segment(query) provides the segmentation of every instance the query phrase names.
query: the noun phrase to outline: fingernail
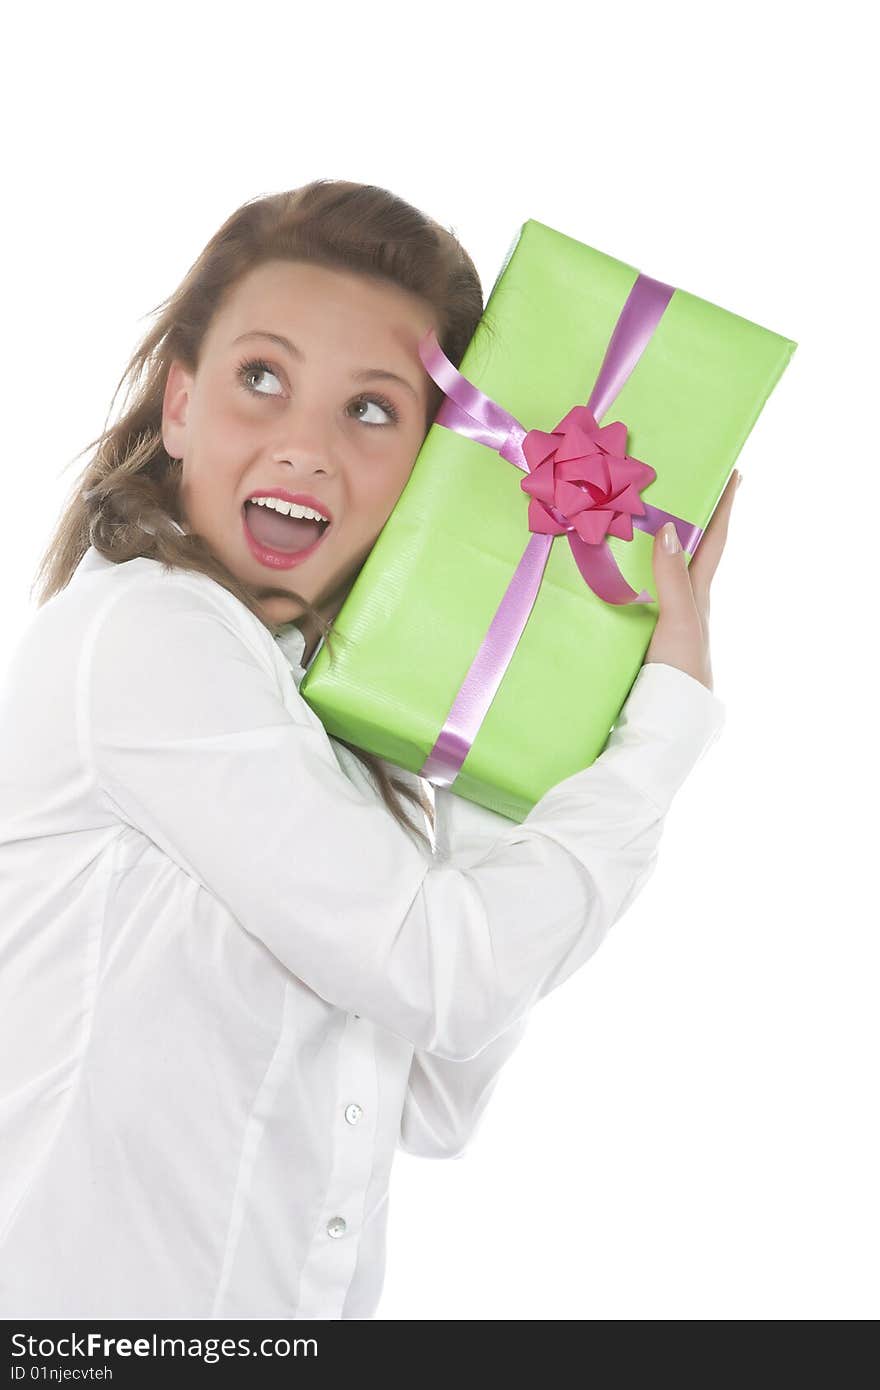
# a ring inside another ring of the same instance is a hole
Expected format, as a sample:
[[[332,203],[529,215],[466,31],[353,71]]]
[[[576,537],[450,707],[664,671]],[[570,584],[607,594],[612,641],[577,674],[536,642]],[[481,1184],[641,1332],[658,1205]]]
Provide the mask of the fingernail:
[[[670,553],[676,553],[681,549],[674,522],[670,522],[663,525],[661,537],[661,542],[665,550]]]

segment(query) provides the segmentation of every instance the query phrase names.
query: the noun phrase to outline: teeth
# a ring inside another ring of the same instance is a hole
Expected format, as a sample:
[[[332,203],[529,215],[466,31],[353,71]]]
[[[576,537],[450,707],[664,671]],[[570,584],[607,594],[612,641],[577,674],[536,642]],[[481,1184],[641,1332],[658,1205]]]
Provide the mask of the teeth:
[[[272,497],[260,497],[248,499],[253,505],[267,506],[282,514],[327,522],[329,519],[319,512],[311,508]]]

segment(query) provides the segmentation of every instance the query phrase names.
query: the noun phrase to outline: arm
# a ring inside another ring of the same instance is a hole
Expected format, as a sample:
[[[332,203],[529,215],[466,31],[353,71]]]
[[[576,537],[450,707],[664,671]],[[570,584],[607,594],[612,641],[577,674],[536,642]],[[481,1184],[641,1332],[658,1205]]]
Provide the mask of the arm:
[[[515,1050],[526,1030],[528,1014],[509,1026],[477,1054],[466,1060],[453,1061],[418,1048],[414,1051],[405,1094],[399,1134],[399,1148],[415,1156],[431,1158],[458,1158],[475,1135],[505,1062]],[[436,854],[439,861],[453,860],[461,870],[479,863],[511,823],[507,818],[443,789],[424,783],[434,801]]]
[[[684,777],[723,728],[724,706],[703,684],[673,666],[652,663],[641,670],[599,762],[618,768],[622,781],[607,780],[605,806],[595,805],[596,816],[615,821],[625,816],[630,805],[627,772],[647,790],[659,812],[654,835],[646,840],[641,858],[618,860],[618,884],[605,880],[606,892],[613,890],[619,908],[609,922],[620,918],[649,878],[657,862],[651,847],[659,837],[662,814]],[[453,1061],[416,1049],[411,1066],[400,1127],[400,1148],[421,1157],[460,1157],[476,1133],[503,1067],[526,1033],[527,1013],[471,1059]],[[439,787],[434,789],[437,856],[453,860],[463,869],[481,862],[511,823],[508,819]],[[603,832],[597,821],[594,832],[597,845]],[[602,938],[597,933],[593,936],[594,950]]]
[[[594,764],[551,789],[520,826],[511,821],[477,863],[468,866],[456,856],[434,865],[373,794],[357,789],[340,767],[323,726],[290,682],[283,692],[271,659],[242,631],[224,592],[160,576],[137,576],[97,618],[84,643],[77,689],[82,746],[105,808],[149,837],[307,986],[345,1011],[361,1013],[427,1052],[455,1061],[474,1057],[586,961],[651,870],[667,799],[720,727],[720,703],[684,674],[659,665],[640,675],[633,720]],[[679,691],[675,719],[657,691]]]

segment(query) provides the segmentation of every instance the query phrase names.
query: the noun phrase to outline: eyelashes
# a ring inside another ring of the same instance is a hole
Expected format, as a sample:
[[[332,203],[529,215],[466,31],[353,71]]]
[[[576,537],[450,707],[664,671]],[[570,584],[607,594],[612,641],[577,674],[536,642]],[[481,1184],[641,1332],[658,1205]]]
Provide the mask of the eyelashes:
[[[242,387],[251,395],[271,399],[272,393],[259,391],[250,385],[248,379],[251,375],[265,373],[275,376],[278,380],[278,372],[271,364],[260,358],[248,358],[241,362],[236,369],[236,377]],[[351,402],[352,405],[367,404],[377,404],[389,416],[392,423],[397,424],[399,420],[399,412],[389,399],[378,393],[362,393]],[[385,426],[365,421],[372,428],[381,428]]]

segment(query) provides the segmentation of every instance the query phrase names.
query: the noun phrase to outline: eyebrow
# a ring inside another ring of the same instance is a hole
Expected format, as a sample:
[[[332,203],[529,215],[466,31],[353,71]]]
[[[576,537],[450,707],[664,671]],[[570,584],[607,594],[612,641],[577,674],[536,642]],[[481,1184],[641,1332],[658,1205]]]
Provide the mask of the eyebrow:
[[[418,393],[410,381],[386,369],[372,368],[352,373],[352,380],[359,381],[366,381],[382,379],[393,380],[407,389],[418,400]],[[233,342],[237,343],[245,339],[258,337],[269,339],[285,349],[295,358],[301,361],[305,360],[305,355],[297,346],[284,336],[273,332],[262,330],[251,330],[238,336]]]

